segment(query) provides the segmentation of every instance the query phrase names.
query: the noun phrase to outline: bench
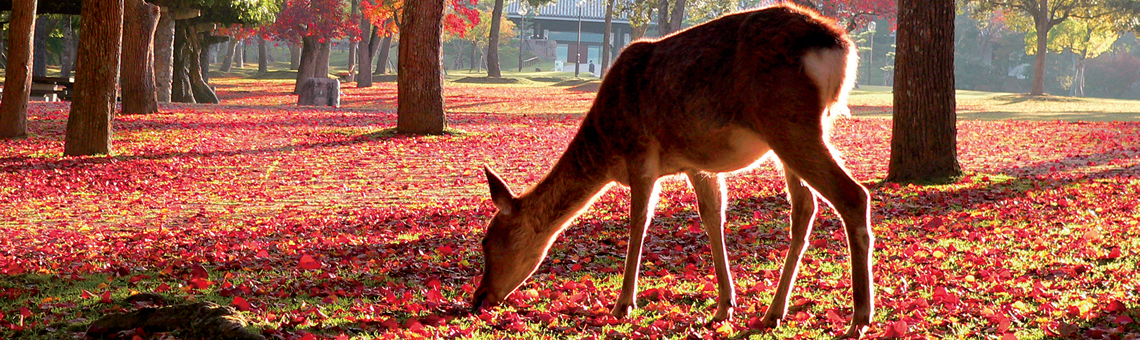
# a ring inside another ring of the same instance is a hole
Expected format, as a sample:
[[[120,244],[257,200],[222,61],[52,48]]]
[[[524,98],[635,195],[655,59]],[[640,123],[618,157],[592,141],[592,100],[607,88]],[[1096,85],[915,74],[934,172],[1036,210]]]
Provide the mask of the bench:
[[[30,99],[37,101],[47,101],[52,102],[62,100],[70,101],[73,90],[74,82],[74,78],[70,77],[66,78],[60,77],[41,77],[33,76],[30,95]]]

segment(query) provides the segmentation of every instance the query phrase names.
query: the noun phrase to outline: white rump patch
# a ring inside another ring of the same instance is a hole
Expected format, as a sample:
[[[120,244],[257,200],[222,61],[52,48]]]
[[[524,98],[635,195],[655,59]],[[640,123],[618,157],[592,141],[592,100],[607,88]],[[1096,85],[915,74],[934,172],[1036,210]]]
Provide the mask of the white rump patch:
[[[806,73],[817,85],[820,91],[821,101],[828,110],[830,115],[848,115],[847,98],[853,87],[858,64],[858,57],[854,49],[830,48],[810,51],[803,58]]]

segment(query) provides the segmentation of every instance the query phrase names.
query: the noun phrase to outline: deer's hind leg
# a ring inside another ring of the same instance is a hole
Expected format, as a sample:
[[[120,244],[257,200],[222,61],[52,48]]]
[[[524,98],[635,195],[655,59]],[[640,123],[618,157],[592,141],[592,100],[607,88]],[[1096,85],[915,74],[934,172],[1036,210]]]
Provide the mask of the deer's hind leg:
[[[690,171],[686,173],[697,196],[699,214],[701,222],[709,238],[718,286],[717,312],[711,320],[715,322],[730,319],[733,315],[733,310],[736,306],[734,285],[728,261],[724,239],[725,201],[725,184],[723,175],[707,173],[696,171]]]
[[[784,165],[787,172],[795,174],[823,198],[828,201],[840,216],[843,222],[851,255],[850,259],[854,306],[854,314],[850,328],[845,336],[861,336],[872,320],[874,309],[874,291],[871,267],[874,238],[870,226],[869,195],[866,189],[852,178],[839,163],[826,143],[819,125],[802,124],[790,126],[772,127],[781,129],[782,134],[769,134],[778,137],[770,140],[771,147]],[[793,254],[790,249],[787,262],[791,263]],[[784,285],[785,277],[781,277],[780,287]]]
[[[817,211],[817,201],[810,188],[790,169],[784,168],[785,173],[788,197],[791,204],[790,225],[790,246],[783,266],[776,293],[762,320],[762,324],[767,327],[775,327],[786,314],[790,293],[793,289],[800,265],[812,228],[814,217]]]

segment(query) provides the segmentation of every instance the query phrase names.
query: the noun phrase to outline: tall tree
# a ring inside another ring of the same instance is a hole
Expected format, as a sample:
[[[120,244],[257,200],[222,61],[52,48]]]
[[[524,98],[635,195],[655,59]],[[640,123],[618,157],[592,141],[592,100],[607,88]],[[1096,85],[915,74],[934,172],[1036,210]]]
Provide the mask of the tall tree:
[[[390,46],[392,35],[398,31],[399,14],[403,6],[403,0],[388,1],[376,0],[362,0],[360,4],[361,16],[359,27],[362,37],[361,47],[358,51],[359,55],[357,59],[359,72],[356,79],[358,87],[373,87],[373,66],[372,62],[382,45],[384,46],[380,51],[381,55],[376,68],[381,74],[386,73],[385,64]]]
[[[154,72],[156,92],[156,96],[159,102],[171,102],[171,97],[173,74],[174,46],[175,18],[176,12],[169,7],[163,6],[160,9],[160,15],[154,36],[154,46],[153,51],[155,55],[154,68]]]
[[[360,25],[363,37],[357,50],[357,69],[356,82],[358,88],[367,88],[373,86],[372,69],[372,52],[375,45],[379,43],[377,28],[370,23],[367,18],[362,17]],[[364,30],[368,30],[369,34],[363,34]]]
[[[1113,15],[1139,1],[1133,0],[1113,0],[1109,1],[1095,0],[976,0],[979,5],[979,10],[985,11],[997,9],[1004,9],[1022,13],[1028,15],[1032,20],[1033,29],[1036,33],[1035,62],[1033,83],[1030,95],[1045,95],[1045,77],[1046,59],[1048,48],[1048,34],[1055,27],[1072,18],[1079,18],[1093,20],[1101,20],[1106,16]]]
[[[443,105],[442,88],[442,75],[440,69],[444,4],[444,0],[417,0],[407,2],[403,9],[403,23],[400,29],[397,94],[398,106],[397,130],[402,133],[415,134],[442,134],[447,124]]]
[[[4,86],[0,104],[0,138],[22,137],[26,135],[27,109],[31,86],[31,79],[33,60],[33,37],[37,0],[29,1],[14,1],[12,7],[9,28],[8,54]]]
[[[796,2],[809,7],[814,8],[824,15],[829,17],[836,18],[845,28],[849,32],[853,32],[874,19],[887,19],[893,21],[896,15],[897,9],[896,0],[799,0],[794,2]]]
[[[644,36],[653,20],[653,14],[655,13],[657,5],[653,0],[634,0],[632,1],[618,1],[615,5],[615,12],[623,13],[629,21],[631,27],[630,40],[636,40],[640,39]]]
[[[38,15],[34,28],[35,36],[33,52],[33,76],[40,77],[46,77],[49,51],[47,45],[50,36],[54,31],[56,26],[61,20],[51,15]]]
[[[500,23],[502,22],[503,0],[495,0],[490,20],[490,26],[488,44],[487,61],[488,77],[497,78],[501,78],[501,71],[499,61],[499,54],[500,28]]]
[[[613,15],[615,4],[615,0],[606,0],[606,9],[604,29],[602,44],[601,69],[600,74],[604,74],[608,68],[611,59],[612,49],[612,27]]]
[[[1108,20],[1093,20],[1072,18],[1056,26],[1048,35],[1047,45],[1050,51],[1055,53],[1070,52],[1073,58],[1073,71],[1069,94],[1073,96],[1084,96],[1084,90],[1086,61],[1108,51],[1120,35],[1114,28],[1113,22]],[[1036,32],[1028,32],[1026,35],[1027,53],[1037,54]]]
[[[65,136],[64,155],[71,156],[106,154],[111,152],[111,119],[114,112],[116,97],[116,86],[118,82],[123,21],[123,0],[83,0],[81,14],[81,36],[77,59],[75,91],[69,114]]]
[[[359,63],[357,62],[359,42],[362,35],[367,34],[368,30],[361,29],[359,33],[351,38],[349,42],[348,65],[351,68]],[[350,0],[351,4],[350,12],[353,18],[361,18],[359,2],[361,0]],[[351,22],[348,24],[355,24],[355,22]]]
[[[890,160],[887,180],[893,182],[940,181],[962,174],[956,156],[956,123],[953,52],[954,38],[955,0],[898,0],[898,12],[897,51],[895,62],[894,109]]]
[[[659,0],[657,8],[659,36],[665,36],[680,29],[684,17],[686,4],[687,0]],[[672,9],[669,8],[672,1]]]
[[[332,40],[347,36],[355,36],[359,35],[358,21],[354,19],[345,4],[344,0],[290,0],[285,2],[284,7],[272,27],[272,31],[278,36],[293,39],[301,38],[302,46],[300,53],[301,57],[294,93],[300,92],[300,87],[307,78],[314,77],[328,78],[327,72],[316,72],[320,69],[328,70],[328,51],[331,47]]]
[[[164,18],[168,11],[175,24],[160,22],[156,37],[156,64],[159,72],[163,72],[167,63],[172,64],[170,80],[172,101],[217,103],[216,95],[207,83],[208,75],[203,74],[205,64],[200,62],[201,55],[206,52],[212,43],[223,41],[211,34],[217,25],[242,24],[252,26],[272,22],[278,12],[278,0],[155,0],[164,7]],[[161,73],[155,78],[161,93],[167,81]],[[166,46],[174,46],[168,56],[164,50]],[[171,45],[165,45],[167,41],[172,41]],[[174,86],[180,82],[184,85]]]
[[[258,42],[258,74],[263,74],[267,73],[268,61],[268,54],[267,43],[265,38],[262,34],[257,34]]]
[[[124,14],[123,31],[131,33],[123,36],[121,66],[122,114],[146,114],[158,112],[158,100],[155,86],[153,41],[160,13],[159,7],[140,0],[124,0]]]

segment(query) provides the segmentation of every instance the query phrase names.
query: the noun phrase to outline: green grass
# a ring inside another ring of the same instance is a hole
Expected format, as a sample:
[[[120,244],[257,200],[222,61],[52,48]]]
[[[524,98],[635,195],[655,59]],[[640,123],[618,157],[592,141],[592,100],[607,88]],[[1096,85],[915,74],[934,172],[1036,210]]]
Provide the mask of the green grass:
[[[956,93],[956,104],[959,119],[977,120],[1088,121],[1104,122],[1109,121],[1140,121],[1140,100],[1093,98],[1054,96],[1030,96],[1024,94],[959,90]],[[893,95],[891,87],[863,85],[853,91],[849,99],[849,103],[855,116],[868,117],[890,118],[893,104]]]

